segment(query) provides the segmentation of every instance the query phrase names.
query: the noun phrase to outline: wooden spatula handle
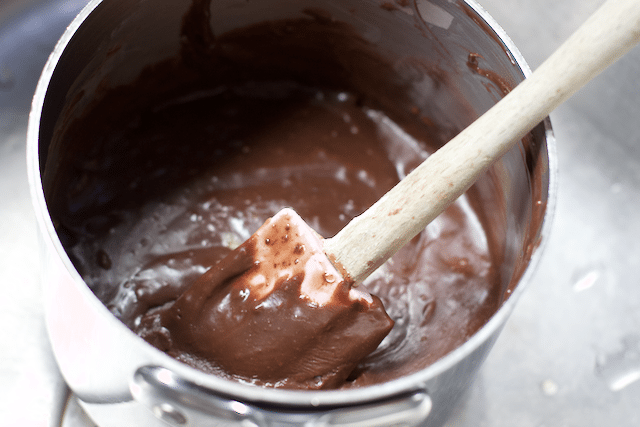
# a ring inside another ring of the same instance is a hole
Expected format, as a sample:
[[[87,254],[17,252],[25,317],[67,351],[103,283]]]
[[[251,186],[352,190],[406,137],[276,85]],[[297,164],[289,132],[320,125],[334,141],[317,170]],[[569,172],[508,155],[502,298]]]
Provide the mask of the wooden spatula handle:
[[[345,270],[353,281],[358,284],[424,228],[450,204],[472,185],[475,180],[529,131],[576,91],[634,46],[640,40],[640,0],[608,0],[551,56],[529,77],[481,117],[426,160],[363,214],[354,219],[334,237],[325,241],[325,253]]]

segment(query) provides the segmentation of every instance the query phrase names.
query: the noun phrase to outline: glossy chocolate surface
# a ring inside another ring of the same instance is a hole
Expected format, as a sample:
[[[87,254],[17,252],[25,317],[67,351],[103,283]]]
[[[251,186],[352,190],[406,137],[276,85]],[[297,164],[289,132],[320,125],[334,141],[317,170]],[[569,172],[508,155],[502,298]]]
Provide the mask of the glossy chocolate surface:
[[[502,215],[500,200],[471,190],[362,285],[363,289],[379,297],[395,325],[379,347],[336,382],[282,382],[226,372],[229,362],[218,363],[203,356],[203,348],[173,345],[176,339],[154,327],[153,314],[170,308],[176,299],[208,270],[251,235],[266,219],[285,206],[292,206],[320,235],[331,237],[354,216],[366,209],[443,141],[442,136],[452,133],[421,117],[416,110],[394,110],[390,95],[405,96],[402,82],[396,81],[393,66],[383,61],[346,26],[315,16],[309,19],[264,24],[216,37],[204,52],[195,43],[186,43],[180,58],[147,69],[135,84],[104,93],[77,121],[66,123],[61,132],[72,152],[56,164],[54,215],[63,242],[86,282],[121,320],[167,353],[206,372],[262,385],[298,387],[351,387],[383,382],[424,368],[464,342],[490,318],[501,302],[500,260],[493,245],[495,239],[483,225],[492,214]],[[356,54],[376,65],[361,74],[349,73],[348,60]]]

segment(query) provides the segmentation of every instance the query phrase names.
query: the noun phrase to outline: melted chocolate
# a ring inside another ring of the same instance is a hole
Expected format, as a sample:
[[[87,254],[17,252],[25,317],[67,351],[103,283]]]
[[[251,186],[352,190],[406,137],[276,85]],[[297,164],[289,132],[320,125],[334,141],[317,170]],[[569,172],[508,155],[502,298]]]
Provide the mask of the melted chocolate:
[[[479,58],[482,58],[481,55],[474,53],[470,53],[467,62],[467,66],[474,72],[486,78],[498,88],[503,95],[507,95],[512,89],[513,85],[505,81],[503,77],[498,74],[494,72],[480,67],[479,62]],[[491,92],[491,87],[486,86],[488,91]]]
[[[293,210],[284,209],[268,221],[246,241],[196,280],[175,302],[145,314],[136,329],[139,334],[157,347],[178,358],[189,357],[210,372],[222,371],[239,380],[265,386],[309,389],[332,388],[341,385],[362,359],[375,350],[393,326],[379,299],[350,286],[343,280],[324,254],[321,240]]]
[[[120,319],[155,345],[188,364],[220,376],[272,386],[324,386],[308,379],[280,382],[272,378],[254,382],[254,373],[240,366],[240,376],[226,371],[233,355],[246,350],[247,342],[228,341],[232,351],[212,361],[188,334],[165,334],[156,314],[170,312],[185,291],[247,238],[269,217],[285,206],[292,206],[321,236],[332,236],[354,216],[365,210],[442,142],[435,136],[450,133],[421,122],[413,113],[388,109],[390,96],[403,97],[402,85],[394,80],[393,66],[378,58],[365,43],[340,24],[324,20],[304,20],[260,25],[211,38],[205,55],[190,55],[147,69],[135,85],[108,91],[79,120],[68,124],[59,137],[65,137],[69,150],[59,164],[52,212],[64,245],[87,283]],[[476,197],[472,189],[360,286],[380,298],[395,326],[374,352],[326,383],[326,387],[351,387],[379,383],[423,369],[461,344],[489,319],[500,304],[499,260],[492,254],[491,238],[480,222],[495,208],[486,196]],[[348,66],[353,53],[376,64],[355,75]],[[233,327],[233,321],[217,318],[223,333]],[[286,374],[295,378],[301,366]],[[258,347],[266,342],[258,339],[253,344]],[[299,38],[290,36],[303,28]]]

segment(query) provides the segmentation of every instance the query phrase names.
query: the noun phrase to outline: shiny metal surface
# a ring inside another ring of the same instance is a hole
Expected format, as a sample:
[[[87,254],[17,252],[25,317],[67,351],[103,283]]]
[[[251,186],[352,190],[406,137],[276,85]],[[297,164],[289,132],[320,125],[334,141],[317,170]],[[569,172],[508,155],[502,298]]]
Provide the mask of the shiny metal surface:
[[[1,284],[4,302],[0,315],[0,426],[39,426],[58,425],[63,402],[66,396],[66,388],[58,372],[46,335],[43,318],[38,259],[38,244],[35,219],[31,205],[26,178],[25,153],[25,139],[27,120],[32,95],[43,66],[56,41],[83,3],[82,1],[46,2],[34,0],[2,0],[0,4],[0,270],[2,274]]]
[[[417,391],[381,403],[364,406],[354,410],[350,408],[334,410],[311,418],[308,411],[297,411],[291,410],[275,412],[269,408],[261,408],[241,403],[237,401],[210,394],[203,393],[200,388],[186,382],[169,370],[161,367],[141,367],[135,374],[132,389],[135,399],[144,405],[160,419],[168,422],[185,426],[202,427],[210,426],[214,427],[235,426],[244,424],[262,426],[276,426],[335,427],[385,427],[391,425],[414,425],[427,417],[432,407],[429,395],[423,391]]]
[[[637,48],[552,114],[557,139],[560,173],[559,198],[552,236],[532,284],[524,295],[487,360],[465,404],[449,426],[640,426],[640,289],[636,283],[640,273],[640,218],[640,142],[637,133],[640,126],[640,83],[635,80],[640,70],[640,52]],[[0,267],[3,273],[2,287],[11,300],[0,313],[1,367],[0,426],[61,425],[68,427],[92,426],[72,400],[61,424],[57,415],[65,396],[44,332],[38,275],[35,222],[28,195],[24,162],[24,135],[30,97],[43,64],[66,23],[70,21],[82,1],[21,2],[14,0],[0,4],[0,240]],[[592,0],[537,1],[511,0],[485,0],[481,2],[505,29],[534,69],[600,2]]]

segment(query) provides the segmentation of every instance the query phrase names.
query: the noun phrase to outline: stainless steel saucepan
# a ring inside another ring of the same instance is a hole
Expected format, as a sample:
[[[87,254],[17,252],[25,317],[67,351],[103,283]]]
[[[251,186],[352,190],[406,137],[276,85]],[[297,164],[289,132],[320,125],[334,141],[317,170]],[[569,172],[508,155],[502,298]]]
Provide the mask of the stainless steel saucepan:
[[[463,345],[422,371],[382,384],[356,389],[329,391],[294,391],[253,387],[204,374],[164,354],[134,334],[103,305],[75,269],[58,236],[49,210],[56,192],[52,174],[62,157],[69,154],[60,130],[102,92],[134,81],[144,68],[177,55],[180,48],[180,26],[192,2],[174,0],[92,0],[66,30],[47,63],[35,93],[28,129],[28,164],[31,190],[42,237],[43,279],[47,324],[53,349],[63,376],[89,415],[101,426],[217,426],[224,425],[261,426],[290,425],[311,426],[442,425],[470,384],[531,276],[547,233],[554,202],[555,169],[554,142],[549,120],[544,122],[494,166],[490,174],[476,185],[500,192],[503,201],[502,214],[490,219],[492,229],[504,239],[499,243],[505,262],[501,267],[504,295],[502,306],[485,325]],[[523,80],[529,71],[524,59],[503,31],[474,0],[426,0],[383,2],[376,0],[217,0],[210,4],[210,24],[217,34],[263,21],[302,17],[311,10],[352,25],[365,39],[390,58],[419,58],[426,67],[402,68],[411,79],[411,98],[434,122],[461,129],[495,103],[508,88]],[[439,84],[426,73],[430,65],[448,74],[446,84]],[[458,105],[456,94],[464,93],[464,106]]]

